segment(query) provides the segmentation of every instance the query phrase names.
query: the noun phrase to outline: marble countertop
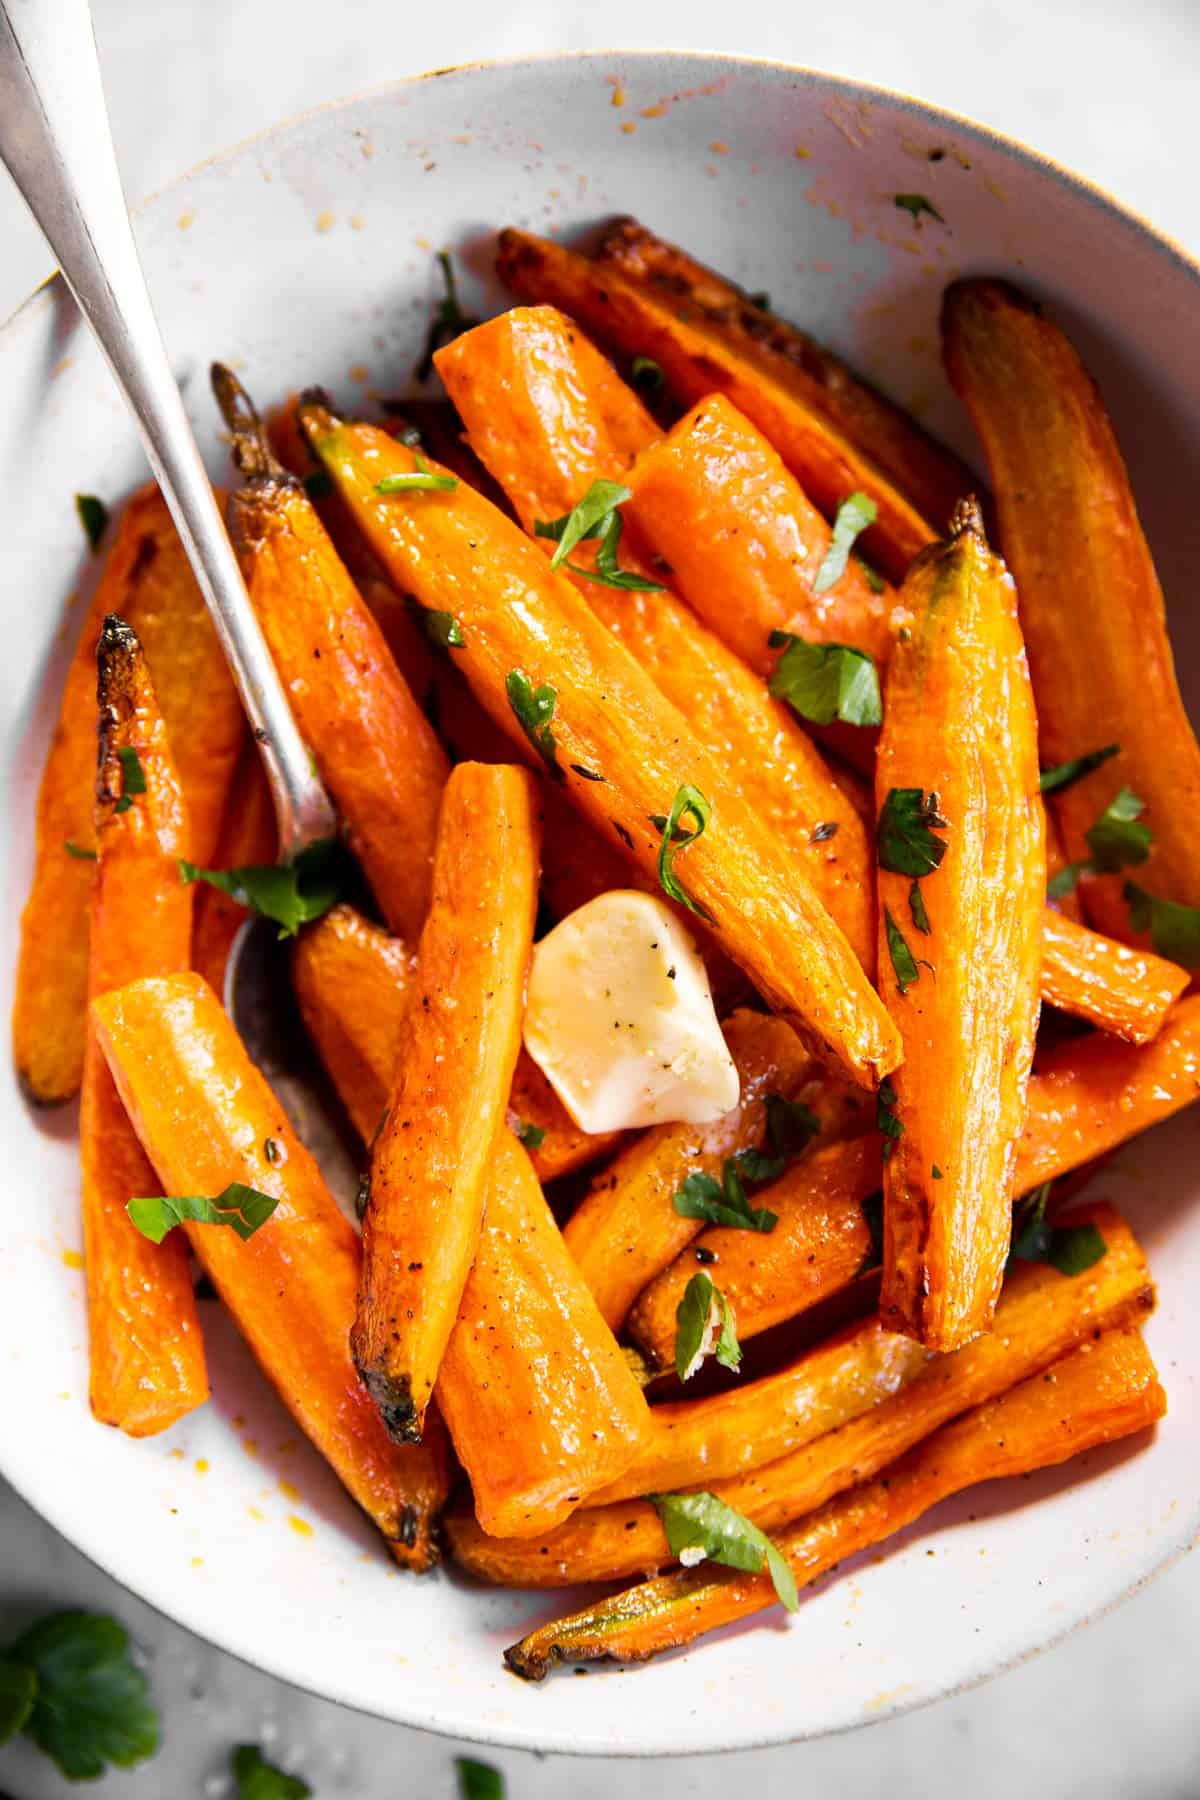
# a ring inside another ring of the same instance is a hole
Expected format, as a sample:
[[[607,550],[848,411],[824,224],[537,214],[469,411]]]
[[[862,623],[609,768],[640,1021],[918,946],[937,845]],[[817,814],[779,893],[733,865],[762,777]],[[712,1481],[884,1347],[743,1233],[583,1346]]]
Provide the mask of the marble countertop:
[[[226,0],[94,0],[97,29],[128,193],[145,194],[212,151],[311,104],[431,66],[551,48],[688,47],[737,51],[809,64],[911,91],[1021,137],[1112,190],[1195,252],[1200,250],[1195,84],[1200,58],[1200,4],[1188,0],[1010,0],[958,0],[952,13],[937,0],[857,0],[852,8],[781,7],[778,0],[741,0],[735,9],[702,0],[608,0],[602,9],[572,0],[522,0],[504,9],[466,0],[451,8],[397,8],[392,0],[361,0],[338,12],[315,0],[292,0],[288,8]],[[1200,1725],[1195,1672],[1200,1660],[1200,1558],[1188,1558],[1125,1606],[1049,1654],[971,1693],[844,1738],[740,1756],[641,1765],[496,1753],[489,1758],[508,1773],[509,1800],[715,1798],[734,1786],[752,1793],[926,1800],[968,1791],[975,1800],[1030,1793],[1042,1800],[1185,1800],[1200,1793]],[[252,1740],[309,1781],[320,1800],[442,1800],[455,1794],[454,1745],[316,1701],[214,1650],[160,1617],[93,1568],[0,1482],[0,1644],[39,1612],[70,1604],[110,1610],[127,1623],[145,1657],[164,1723],[164,1748],[152,1764],[96,1783],[96,1794],[140,1800],[226,1795],[229,1746]],[[39,237],[0,174],[0,318],[50,269]],[[0,1789],[14,1800],[54,1800],[73,1791],[25,1744],[0,1750]]]

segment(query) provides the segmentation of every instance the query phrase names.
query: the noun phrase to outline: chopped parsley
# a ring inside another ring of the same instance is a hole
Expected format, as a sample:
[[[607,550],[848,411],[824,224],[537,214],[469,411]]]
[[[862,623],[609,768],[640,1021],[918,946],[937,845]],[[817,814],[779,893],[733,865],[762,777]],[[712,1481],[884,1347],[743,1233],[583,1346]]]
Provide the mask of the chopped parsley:
[[[668,816],[652,815],[651,822],[661,833],[661,844],[658,857],[658,874],[661,887],[667,895],[710,923],[713,917],[703,905],[691,897],[679,883],[674,873],[674,863],[676,855],[702,835],[711,818],[711,806],[705,796],[694,786],[683,784],[677,791]],[[689,814],[696,822],[693,830],[685,830],[681,822]]]
[[[424,613],[424,629],[427,637],[437,647],[443,649],[464,648],[466,640],[460,624],[453,614],[445,611],[432,610]]]
[[[1049,1264],[1068,1277],[1085,1272],[1106,1254],[1106,1244],[1098,1228],[1091,1221],[1073,1226],[1054,1226],[1045,1217],[1052,1183],[1047,1182],[1019,1201],[1014,1213],[1010,1260],[1022,1260]]]
[[[414,450],[415,471],[386,476],[375,484],[374,492],[382,496],[413,491],[452,491],[458,487],[458,478],[450,474],[436,473],[431,470],[420,451]]]
[[[632,491],[619,483],[601,479],[593,482],[583,497],[569,513],[551,521],[534,521],[535,535],[556,541],[557,547],[551,558],[551,567],[557,569],[563,565],[577,576],[600,585],[632,591],[663,592],[662,584],[619,568],[618,551],[623,526],[618,507],[632,496]],[[594,569],[568,561],[571,552],[581,543],[599,539]]]
[[[1135,930],[1150,932],[1156,953],[1181,966],[1189,968],[1200,967],[1200,909],[1176,902],[1161,899],[1132,882],[1126,882],[1123,891],[1129,907],[1131,922]]]
[[[920,973],[918,963],[888,907],[883,906],[883,914],[887,947],[901,996],[905,995],[909,987],[918,981]]]
[[[546,1136],[546,1129],[515,1117],[511,1122],[511,1128],[520,1143],[532,1152],[540,1148]]]
[[[435,354],[442,347],[477,324],[478,320],[464,313],[459,301],[456,279],[451,258],[448,252],[440,251],[435,255],[442,277],[444,291],[430,325],[422,356],[415,369],[416,378],[423,383],[433,372]]]
[[[535,689],[525,673],[515,668],[506,677],[506,693],[513,713],[530,743],[558,778],[562,779],[562,771],[557,759],[557,744],[551,728],[558,692],[552,687],[543,684]]]
[[[1064,792],[1120,751],[1120,744],[1113,743],[1042,771],[1040,778],[1040,789],[1043,795]]]
[[[785,1161],[800,1155],[821,1129],[821,1122],[817,1115],[803,1103],[790,1100],[776,1091],[766,1095],[765,1105],[767,1126],[767,1139],[776,1157]]]
[[[950,823],[938,812],[938,795],[932,792],[927,794],[920,788],[892,788],[887,795],[880,813],[877,830],[877,852],[880,865],[890,872],[908,875],[917,880],[933,872],[940,866],[946,850],[946,842],[934,833],[948,829]]]
[[[895,193],[893,197],[893,203],[896,207],[909,213],[916,223],[920,223],[922,215],[927,215],[944,224],[943,216],[927,197],[918,193]]]
[[[772,631],[768,640],[771,647],[782,651],[768,684],[771,695],[786,700],[801,717],[824,726],[836,719],[857,726],[878,726],[883,719],[877,671],[872,657],[851,647],[834,643],[811,643],[788,632]]]
[[[908,901],[913,926],[924,934],[929,935],[932,929],[928,914],[918,881],[914,880],[909,888]]]
[[[895,1110],[898,1098],[895,1088],[890,1079],[885,1078],[879,1085],[877,1092],[876,1123],[884,1138],[882,1151],[883,1161],[888,1161],[893,1153],[896,1142],[904,1133],[903,1124]]]
[[[861,1276],[882,1264],[884,1232],[883,1221],[883,1195],[881,1190],[866,1196],[862,1202],[862,1212],[869,1236],[869,1247],[857,1272]]]
[[[707,1274],[697,1273],[690,1278],[676,1312],[675,1369],[680,1380],[685,1383],[696,1373],[708,1355],[714,1355],[720,1365],[732,1371],[739,1370],[742,1353],[738,1342],[733,1314],[724,1296]]]
[[[334,840],[325,840],[309,847],[288,865],[248,865],[225,870],[203,869],[181,858],[179,865],[181,878],[185,883],[200,879],[226,893],[253,912],[279,924],[281,938],[296,934],[300,925],[319,918],[338,901],[342,884],[342,859]]]
[[[68,1781],[98,1780],[109,1767],[128,1768],[152,1756],[159,1746],[159,1716],[148,1700],[146,1677],[130,1658],[128,1633],[114,1618],[96,1612],[64,1611],[44,1617],[24,1632],[0,1658],[0,1744],[21,1731],[55,1762]]]
[[[105,533],[110,515],[107,507],[100,499],[92,495],[76,494],[75,499],[76,511],[92,552],[96,551]]]
[[[688,1175],[672,1198],[674,1212],[684,1217],[702,1220],[709,1224],[768,1233],[775,1228],[779,1216],[767,1209],[752,1207],[745,1192],[744,1178],[754,1179],[753,1169],[762,1167],[761,1162],[746,1170],[744,1152],[725,1160],[720,1184],[704,1171],[695,1171]]]
[[[456,1767],[458,1775],[460,1800],[505,1800],[505,1782],[502,1773],[494,1767],[469,1758],[456,1758]]]
[[[659,1515],[672,1554],[687,1568],[707,1558],[725,1566],[749,1573],[769,1572],[778,1598],[789,1612],[797,1610],[799,1602],[795,1580],[787,1560],[766,1535],[747,1518],[709,1492],[649,1496]]]
[[[1147,859],[1153,839],[1152,829],[1140,822],[1145,807],[1140,798],[1128,788],[1122,788],[1085,834],[1091,853],[1089,857],[1065,865],[1047,884],[1049,898],[1058,899],[1073,891],[1081,875],[1115,873],[1125,867],[1139,865]]]
[[[122,746],[117,749],[116,753],[121,769],[122,791],[114,806],[114,812],[120,814],[130,809],[134,797],[143,795],[147,790],[146,779],[137,750],[132,746]]]
[[[830,543],[818,568],[813,584],[813,593],[819,596],[834,586],[845,572],[851,550],[858,536],[875,521],[877,510],[875,502],[857,490],[841,503],[836,514]]]
[[[232,1182],[219,1194],[212,1198],[193,1196],[134,1198],[127,1203],[128,1216],[139,1232],[158,1245],[176,1225],[186,1222],[228,1226],[245,1242],[274,1214],[279,1198],[238,1182]]]
[[[64,840],[64,846],[69,856],[78,860],[97,861],[97,850],[80,846],[69,840]]]

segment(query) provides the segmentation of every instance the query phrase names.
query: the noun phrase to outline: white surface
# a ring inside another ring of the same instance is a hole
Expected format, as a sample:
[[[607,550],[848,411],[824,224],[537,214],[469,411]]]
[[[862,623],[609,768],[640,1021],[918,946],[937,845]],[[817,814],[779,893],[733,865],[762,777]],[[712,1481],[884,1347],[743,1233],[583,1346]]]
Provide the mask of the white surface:
[[[1194,1709],[1184,1697],[1196,1640],[1171,1631],[1198,1590],[1194,1571],[1180,1571],[1121,1615],[1054,1657],[973,1697],[853,1740],[746,1759],[746,1773],[761,1784],[835,1783],[839,1792],[876,1791],[867,1770],[885,1768],[891,1791],[931,1792],[930,1769],[938,1769],[936,1791],[949,1791],[956,1765],[945,1740],[953,1721],[964,1718],[998,1792],[1036,1767],[1035,1792],[1057,1794],[1088,1792],[1152,1795],[1186,1792],[1186,1771],[1195,1767]],[[1056,54],[1065,14],[1078,23],[1082,9],[1039,11],[1036,68],[1046,69],[1046,93],[1031,98],[1029,45],[1013,27],[1012,8],[977,8],[977,31],[964,24],[969,8],[959,8],[954,44],[973,51],[961,86],[950,57],[910,84],[1024,134],[1116,185],[1167,223],[1200,238],[1188,211],[1196,205],[1188,176],[1190,113],[1170,98],[1194,54],[1190,9],[1142,8],[1135,27],[1120,28],[1116,8],[1089,9],[1085,80],[1066,80],[1067,56]],[[383,54],[402,50],[414,63],[550,41],[551,22],[517,14],[503,43],[464,35],[462,10],[454,16],[455,47],[417,34],[430,26],[406,19],[401,35],[390,8],[356,8],[353,41],[343,47],[345,76],[339,78],[338,52],[312,57],[313,35],[326,14],[313,12],[310,33],[294,26],[301,8],[290,11],[295,47],[289,90],[266,90],[286,73],[281,51],[238,39],[245,75],[240,106],[222,115],[194,106],[194,94],[214,92],[208,72],[230,54],[218,7],[187,18],[170,8],[175,56],[147,44],[147,33],[166,28],[156,10],[127,8],[101,16],[102,45],[112,54],[106,25],[119,29],[129,100],[145,107],[141,124],[171,146],[170,159],[156,162],[148,151],[136,190],[240,130],[289,110],[294,104],[403,70]],[[922,30],[917,9],[906,9],[902,24],[885,25],[883,8],[859,8],[853,34],[821,52],[820,33],[833,31],[837,21],[806,22],[804,42],[769,40],[754,28],[754,8],[742,7],[734,38],[727,18],[700,35],[694,10],[686,18],[690,37],[820,61],[903,85],[917,51],[933,52],[932,16]],[[317,1791],[362,1793],[437,1792],[432,1772],[418,1780],[413,1737],[344,1719],[345,1744],[358,1737],[366,1772],[339,1788],[324,1778]],[[631,1771],[571,1770],[571,1788],[578,1793],[624,1791],[715,1792],[730,1781],[730,1765],[717,1765],[709,1788],[682,1770],[646,1772],[642,1791]],[[110,1783],[110,1793],[187,1792],[201,1763],[181,1728],[175,1735],[175,1763],[164,1758],[146,1775]],[[682,36],[663,7],[636,31],[618,6],[604,11],[604,37],[651,40]],[[254,1710],[218,1719],[193,1709],[195,1743],[218,1733],[256,1732]],[[1093,147],[1085,139],[1092,120],[1110,120],[1109,105],[1132,103],[1138,101],[1139,137],[1105,127]],[[1062,102],[1071,92],[1086,94],[1093,112],[1075,116],[1076,142],[1070,142],[1071,121],[1046,111],[1047,97]],[[15,1534],[1,1539],[4,1570],[20,1567],[35,1590],[31,1563]],[[57,1791],[15,1772],[19,1752],[0,1767],[21,1798]],[[560,1792],[546,1767],[533,1771],[527,1762],[516,1793]],[[226,1684],[237,1694],[262,1693],[266,1684],[226,1663]],[[904,55],[880,67],[880,52],[904,34]],[[301,1719],[330,1718],[330,1710],[295,1700]],[[10,275],[9,236],[0,220],[4,280]],[[433,1748],[427,1768],[445,1767],[445,1751]],[[241,9],[238,30],[254,30],[254,16]],[[168,1683],[179,1659],[167,1652],[163,1674]],[[1006,1715],[1000,1694],[1024,1694]],[[986,84],[991,99],[971,92],[971,78]],[[1028,110],[1004,114],[999,105],[1012,99]],[[1182,173],[1172,188],[1164,178],[1176,161]],[[1180,135],[1173,141],[1158,135],[1171,120]],[[330,1763],[313,1760],[312,1772],[328,1778]],[[1107,1659],[1081,1646],[1110,1643]],[[133,1620],[142,1610],[126,1601],[121,1609]],[[159,1683],[172,1722],[170,1688]],[[985,1793],[977,1767],[969,1785]],[[1145,1621],[1136,1634],[1132,1622],[1140,1611]],[[1163,35],[1173,18],[1177,36]]]

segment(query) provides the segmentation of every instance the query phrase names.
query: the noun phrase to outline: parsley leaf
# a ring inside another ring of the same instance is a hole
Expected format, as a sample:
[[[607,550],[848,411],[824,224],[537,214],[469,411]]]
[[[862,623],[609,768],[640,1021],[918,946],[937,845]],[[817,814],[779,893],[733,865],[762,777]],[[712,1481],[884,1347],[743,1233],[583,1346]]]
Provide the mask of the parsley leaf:
[[[67,838],[64,842],[64,846],[69,856],[77,860],[96,861],[98,856],[96,850],[77,845]]]
[[[226,893],[251,910],[280,924],[279,938],[295,935],[300,925],[319,918],[337,902],[342,886],[337,845],[330,839],[310,846],[288,865],[248,865],[226,870],[203,869],[181,858],[179,867],[183,882],[202,880]]]
[[[918,880],[914,880],[910,887],[908,898],[910,914],[914,927],[926,935],[931,934],[932,928]]]
[[[433,361],[436,351],[464,332],[474,327],[479,321],[463,312],[459,300],[455,275],[450,254],[440,250],[436,255],[444,285],[444,294],[434,314],[427,336],[422,356],[415,369],[416,379],[423,382],[428,379],[433,370]]]
[[[460,1800],[504,1800],[505,1782],[502,1773],[494,1767],[468,1758],[457,1758],[456,1762],[459,1784]]]
[[[122,773],[122,793],[115,803],[113,811],[119,814],[130,809],[134,797],[145,794],[147,787],[145,776],[137,750],[132,746],[123,746],[118,748],[116,753]]]
[[[865,1197],[862,1203],[862,1212],[869,1234],[870,1246],[858,1271],[859,1276],[882,1264],[884,1232],[883,1219],[883,1192],[879,1190]]]
[[[747,1172],[737,1156],[725,1160],[721,1184],[704,1171],[695,1171],[687,1177],[673,1196],[672,1205],[677,1214],[712,1224],[767,1233],[774,1229],[779,1216],[764,1208],[753,1208],[746,1196],[743,1177]]]
[[[889,954],[901,996],[905,995],[909,987],[919,980],[919,967],[889,908],[884,905],[883,912],[886,938]]]
[[[432,472],[420,451],[414,450],[415,471],[387,476],[376,483],[374,491],[382,496],[411,491],[452,491],[458,487],[458,477],[451,475]]]
[[[232,1182],[218,1195],[212,1198],[193,1196],[134,1198],[128,1201],[126,1211],[138,1231],[155,1243],[161,1243],[169,1231],[184,1221],[230,1226],[245,1242],[274,1214],[279,1198],[238,1182]]]
[[[943,216],[926,196],[916,193],[895,193],[893,197],[893,203],[897,208],[907,211],[919,225],[921,215],[927,214],[936,220],[944,223]]]
[[[1068,1277],[1083,1273],[1106,1255],[1106,1244],[1097,1227],[1090,1221],[1074,1226],[1054,1226],[1045,1217],[1052,1183],[1046,1182],[1023,1198],[1015,1208],[1009,1260],[1022,1260],[1049,1264]]]
[[[460,624],[453,614],[445,611],[432,610],[424,613],[423,617],[424,629],[427,637],[437,647],[442,649],[463,648],[466,641]]]
[[[89,544],[91,551],[96,551],[104,535],[110,516],[107,506],[97,497],[78,493],[75,497],[75,507]]]
[[[738,1371],[742,1360],[732,1311],[721,1291],[705,1273],[697,1273],[690,1278],[676,1312],[675,1365],[678,1378],[685,1383],[696,1373],[708,1355],[713,1354],[720,1365],[732,1371]]]
[[[1130,909],[1131,924],[1138,931],[1150,931],[1154,949],[1160,955],[1184,967],[1193,968],[1200,967],[1200,909],[1158,898],[1132,882],[1125,882],[1124,895]]]
[[[783,650],[769,681],[769,693],[786,700],[801,717],[825,726],[835,719],[857,726],[878,726],[883,719],[877,671],[870,655],[837,643],[811,643],[788,632],[772,631],[768,640],[771,647]]]
[[[898,1098],[895,1088],[890,1079],[886,1079],[879,1084],[877,1092],[876,1124],[884,1139],[882,1150],[883,1161],[887,1161],[893,1153],[896,1141],[904,1135],[904,1126],[895,1110]]]
[[[1065,865],[1047,884],[1049,898],[1061,898],[1072,891],[1083,874],[1114,873],[1124,867],[1138,865],[1147,859],[1153,839],[1152,831],[1139,820],[1146,807],[1139,797],[1128,788],[1122,788],[1085,834],[1091,853],[1090,857]]]
[[[601,585],[633,591],[663,592],[662,584],[621,569],[618,560],[618,549],[623,527],[618,507],[632,496],[632,491],[619,483],[601,479],[593,482],[583,497],[569,513],[551,521],[534,521],[535,535],[556,540],[557,547],[551,558],[551,567],[557,569],[564,565],[578,576]],[[579,543],[599,539],[594,570],[566,560]]]
[[[5,1656],[0,1658],[0,1746],[7,1742],[26,1726],[34,1706],[38,1688],[37,1672],[29,1665]]]
[[[511,1128],[517,1138],[529,1151],[536,1151],[543,1144],[546,1134],[546,1130],[522,1119],[516,1118],[511,1121]]]
[[[153,1755],[159,1744],[159,1717],[146,1698],[146,1678],[130,1661],[128,1634],[117,1621],[103,1614],[66,1610],[36,1622],[9,1648],[8,1660],[34,1671],[37,1692],[23,1729],[58,1766],[68,1780],[98,1779],[109,1765],[127,1768]]]
[[[631,379],[634,386],[646,393],[660,393],[666,381],[660,365],[650,357],[639,355],[634,357],[631,367]]]
[[[946,851],[946,842],[934,833],[949,829],[949,822],[939,814],[937,793],[926,794],[921,788],[892,788],[887,795],[880,813],[877,831],[877,852],[881,866],[891,872],[905,874],[919,880],[939,867]]]
[[[692,1566],[707,1557],[723,1565],[749,1573],[761,1572],[765,1563],[780,1601],[790,1613],[799,1607],[795,1580],[788,1562],[764,1533],[744,1516],[709,1492],[649,1496],[658,1512],[672,1553],[686,1566]]]
[[[858,536],[875,521],[877,510],[875,502],[857,490],[841,503],[836,514],[830,544],[818,568],[813,584],[813,594],[819,596],[834,586],[845,572],[851,549]]]
[[[518,668],[509,672],[506,678],[506,692],[510,706],[529,742],[559,779],[563,778],[557,759],[557,746],[551,727],[558,696],[554,688],[544,684],[534,689],[527,675]]]
[[[801,1102],[793,1101],[776,1092],[767,1093],[765,1101],[768,1141],[777,1157],[786,1160],[799,1156],[821,1129],[821,1122],[817,1115]]]
[[[234,1748],[231,1759],[231,1769],[237,1785],[237,1800],[310,1800],[312,1789],[297,1777],[287,1774],[265,1759],[257,1746],[244,1744]]]
[[[1114,743],[1041,771],[1040,790],[1043,795],[1064,792],[1120,751],[1120,744]]]
[[[651,821],[663,834],[658,859],[658,872],[661,887],[667,895],[710,923],[713,918],[705,907],[691,897],[680,885],[673,872],[674,857],[703,833],[711,818],[711,807],[705,796],[696,787],[686,784],[678,788],[668,817],[654,815]],[[688,831],[681,826],[682,819],[689,813],[696,821],[695,829]]]

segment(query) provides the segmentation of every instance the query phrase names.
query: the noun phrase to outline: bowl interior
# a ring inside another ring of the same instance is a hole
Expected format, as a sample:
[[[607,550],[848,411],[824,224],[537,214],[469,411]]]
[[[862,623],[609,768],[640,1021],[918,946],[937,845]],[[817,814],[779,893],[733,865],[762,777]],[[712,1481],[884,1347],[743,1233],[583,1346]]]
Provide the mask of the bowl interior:
[[[966,271],[1004,272],[1046,300],[1080,343],[1116,419],[1168,592],[1184,687],[1200,701],[1199,625],[1185,598],[1200,558],[1200,508],[1181,502],[1181,471],[1200,466],[1200,281],[1188,261],[1095,193],[1021,150],[917,104],[810,73],[715,58],[616,54],[470,69],[409,83],[312,114],[197,171],[142,210],[138,232],[165,334],[214,471],[225,472],[205,371],[212,356],[231,362],[262,401],[317,379],[361,407],[406,390],[436,292],[433,249],[454,246],[471,311],[505,303],[489,272],[492,232],[509,221],[558,234],[628,210],[772,299],[970,455],[973,449],[939,368],[937,314],[944,282]],[[117,1578],[206,1637],[296,1683],[385,1716],[467,1737],[559,1750],[656,1753],[740,1747],[849,1727],[977,1680],[1046,1644],[1135,1586],[1197,1533],[1200,1215],[1194,1207],[1200,1122],[1186,1115],[1137,1143],[1093,1184],[1128,1210],[1149,1248],[1162,1296],[1149,1336],[1168,1385],[1172,1414],[1153,1442],[1086,1457],[1082,1467],[976,1493],[807,1597],[794,1621],[733,1632],[643,1670],[524,1687],[501,1669],[499,1650],[556,1600],[483,1591],[447,1570],[420,1580],[400,1576],[283,1411],[213,1303],[203,1303],[214,1377],[214,1402],[166,1436],[135,1445],[89,1418],[73,1111],[30,1114],[4,1061],[0,1124],[10,1167],[0,1321],[0,1467],[36,1507]],[[9,527],[0,539],[0,583],[10,627],[2,665],[6,903],[0,916],[0,1007],[7,1016],[39,768],[90,569],[82,553],[72,494],[118,498],[146,475],[140,448],[97,355],[57,282],[33,299],[0,335],[0,469]],[[925,193],[945,218],[914,223],[893,196]]]

